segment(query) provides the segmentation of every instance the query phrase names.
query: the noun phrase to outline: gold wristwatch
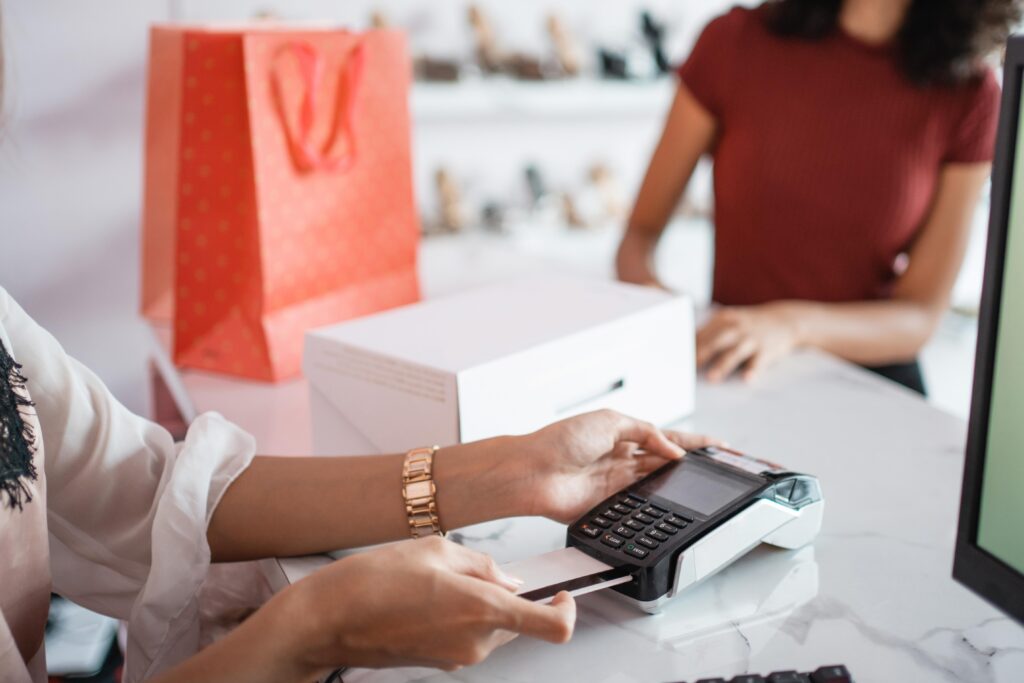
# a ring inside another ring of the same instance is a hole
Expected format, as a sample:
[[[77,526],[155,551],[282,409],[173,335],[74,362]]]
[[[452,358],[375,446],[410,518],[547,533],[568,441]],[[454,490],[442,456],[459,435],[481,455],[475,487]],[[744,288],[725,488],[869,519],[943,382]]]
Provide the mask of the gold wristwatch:
[[[419,448],[409,451],[405,457],[402,476],[403,495],[412,537],[419,538],[431,535],[443,535],[438,515],[435,495],[436,488],[432,475],[433,456],[440,448],[436,445],[429,448]]]

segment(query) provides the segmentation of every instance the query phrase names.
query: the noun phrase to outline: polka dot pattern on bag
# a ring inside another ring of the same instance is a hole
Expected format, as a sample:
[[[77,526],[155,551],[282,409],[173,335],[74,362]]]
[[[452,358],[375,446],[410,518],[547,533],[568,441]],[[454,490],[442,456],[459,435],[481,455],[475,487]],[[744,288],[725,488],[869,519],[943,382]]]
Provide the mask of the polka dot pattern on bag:
[[[247,34],[202,32],[186,34],[181,126],[176,273],[180,306],[175,325],[176,359],[184,364],[262,379],[281,379],[299,372],[304,330],[410,302],[419,298],[415,267],[418,230],[411,183],[407,97],[410,67],[401,35],[380,30],[367,33],[254,31]],[[286,52],[295,40],[312,47],[323,65],[310,137],[317,145],[329,139],[337,122],[335,112],[346,63],[357,43],[362,45],[364,70],[354,109],[354,138],[339,135],[330,153],[343,154],[353,145],[357,152],[351,167],[342,172],[302,170],[293,159],[285,119],[295,115],[305,93]],[[281,105],[275,107],[271,75],[277,69]]]

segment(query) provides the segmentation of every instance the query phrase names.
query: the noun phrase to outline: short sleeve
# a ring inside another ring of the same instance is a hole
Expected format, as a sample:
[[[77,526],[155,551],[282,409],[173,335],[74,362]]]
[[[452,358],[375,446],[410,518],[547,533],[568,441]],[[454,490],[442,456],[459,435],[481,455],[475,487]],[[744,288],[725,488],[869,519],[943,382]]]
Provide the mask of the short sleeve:
[[[734,8],[729,12],[712,20],[702,31],[685,62],[676,69],[677,76],[699,103],[718,119],[722,116],[727,89],[733,81],[731,65],[736,62],[741,29],[751,12],[742,8]]]
[[[66,353],[58,342],[37,324],[0,287],[0,332],[10,341],[10,352],[21,365],[30,397],[34,403],[45,470],[50,559],[54,590],[86,607],[128,622],[127,682],[139,681],[188,657],[198,649],[200,630],[198,615],[200,592],[212,561],[205,531],[222,495],[255,455],[254,438],[215,413],[197,417],[182,443],[177,443],[165,429],[121,406],[97,376]]]
[[[947,163],[975,163],[993,160],[1001,96],[1000,87],[992,70],[986,66],[983,74],[964,89],[962,102],[952,128],[948,146],[943,161]]]

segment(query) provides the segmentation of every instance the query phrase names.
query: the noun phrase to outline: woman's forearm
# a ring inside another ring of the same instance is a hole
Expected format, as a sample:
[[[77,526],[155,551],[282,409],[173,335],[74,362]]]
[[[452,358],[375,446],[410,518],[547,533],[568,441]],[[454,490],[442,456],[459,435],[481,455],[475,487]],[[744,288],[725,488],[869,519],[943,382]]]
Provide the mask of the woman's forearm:
[[[940,312],[923,304],[902,300],[888,300],[844,303],[788,302],[781,304],[793,324],[798,346],[810,346],[817,347],[856,363],[866,365],[881,365],[912,360],[916,357],[933,332],[941,316]]]
[[[214,561],[236,561],[274,556],[293,556],[368,545],[410,537],[401,484],[403,454],[349,457],[257,457],[246,471],[229,487],[212,517],[207,533]],[[503,437],[441,449],[434,457],[434,472],[440,521],[445,528],[456,528],[497,518],[530,513],[512,493],[509,480],[494,467],[510,449],[516,437]]]
[[[820,347],[852,361],[866,365],[878,365],[910,360],[916,356],[934,331],[948,305],[948,301],[963,259],[978,198],[989,174],[990,163],[958,163],[945,165],[942,169],[929,217],[917,236],[909,253],[909,267],[894,283],[893,298],[888,300],[838,304],[800,304],[800,335],[805,343]]]
[[[617,277],[626,282],[661,287],[653,265],[653,257],[658,241],[683,193],[701,155],[710,150],[717,128],[717,121],[689,91],[684,83],[680,83],[661,136],[640,188],[616,258]]]
[[[622,238],[616,257],[616,270],[618,278],[622,281],[636,284],[659,287],[663,287],[657,277],[654,266],[654,256],[658,239],[648,231],[630,227]]]

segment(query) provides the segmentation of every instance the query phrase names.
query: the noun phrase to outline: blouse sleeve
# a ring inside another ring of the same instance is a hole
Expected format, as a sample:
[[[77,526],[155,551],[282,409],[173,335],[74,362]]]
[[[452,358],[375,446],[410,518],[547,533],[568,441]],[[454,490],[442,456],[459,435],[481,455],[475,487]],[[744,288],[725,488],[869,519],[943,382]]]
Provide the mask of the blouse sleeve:
[[[199,643],[198,594],[210,566],[210,551],[205,534],[212,514],[228,486],[250,463],[255,451],[254,438],[215,413],[205,414],[194,420],[183,443],[176,443],[166,429],[127,410],[112,395],[96,375],[65,353],[57,341],[37,324],[0,288],[0,325],[10,339],[11,353],[21,363],[40,424],[46,481],[53,590],[91,609],[129,622],[126,681],[142,680],[196,652]]]
[[[965,88],[962,107],[954,125],[944,159],[945,163],[975,163],[993,160],[1001,96],[1000,87],[992,70],[986,67],[982,76]]]
[[[677,70],[677,76],[697,101],[717,119],[722,117],[729,89],[734,83],[732,66],[739,55],[740,30],[750,11],[743,8],[734,8],[729,12],[712,20],[703,30],[686,60]]]

